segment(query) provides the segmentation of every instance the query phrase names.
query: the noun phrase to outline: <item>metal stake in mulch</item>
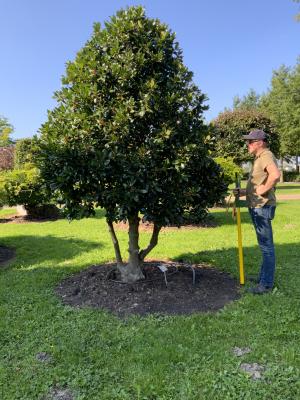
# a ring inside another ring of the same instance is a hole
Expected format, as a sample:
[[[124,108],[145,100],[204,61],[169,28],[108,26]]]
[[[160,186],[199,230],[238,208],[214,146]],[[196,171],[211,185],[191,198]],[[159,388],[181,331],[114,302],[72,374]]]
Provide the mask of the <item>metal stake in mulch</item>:
[[[157,268],[164,274],[164,278],[166,287],[168,287],[167,275],[168,267],[165,267],[167,266],[163,264],[159,264],[158,266],[157,264]],[[193,276],[192,280],[194,286],[195,284],[196,274],[195,269],[192,264],[185,264],[184,266],[191,269],[192,271]],[[178,269],[177,265],[176,267],[175,265],[176,270]]]
[[[188,264],[185,265],[192,270],[193,278],[192,277],[193,281],[193,285],[195,285],[195,281],[196,275],[195,268],[192,266],[194,265]]]
[[[159,270],[164,274],[165,284],[167,288],[168,286],[167,276],[167,272],[168,268],[165,265],[161,264],[156,266],[160,269]]]

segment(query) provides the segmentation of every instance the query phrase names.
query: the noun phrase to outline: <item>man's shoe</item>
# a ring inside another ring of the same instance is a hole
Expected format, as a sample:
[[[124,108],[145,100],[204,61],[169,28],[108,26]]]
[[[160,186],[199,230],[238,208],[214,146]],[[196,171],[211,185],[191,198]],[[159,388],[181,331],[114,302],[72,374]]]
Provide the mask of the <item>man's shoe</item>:
[[[271,292],[272,290],[272,288],[270,287],[266,287],[260,284],[256,285],[258,286],[248,289],[249,294],[250,293],[260,295]]]

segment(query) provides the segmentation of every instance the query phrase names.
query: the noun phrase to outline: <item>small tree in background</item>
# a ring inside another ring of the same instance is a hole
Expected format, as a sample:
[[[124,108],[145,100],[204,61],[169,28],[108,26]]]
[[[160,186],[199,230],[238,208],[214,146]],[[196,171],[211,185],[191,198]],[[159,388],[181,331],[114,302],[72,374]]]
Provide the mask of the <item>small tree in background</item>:
[[[34,138],[26,138],[20,139],[16,142],[15,149],[15,158],[14,167],[17,169],[25,168],[23,167],[31,164],[34,165],[34,155],[38,148],[37,141],[37,137],[32,137]]]
[[[13,169],[14,165],[14,159],[15,149],[13,145],[8,146],[0,147],[0,172]]]
[[[147,18],[142,7],[132,7],[120,11],[107,22],[103,31],[97,23],[91,38],[78,54],[74,62],[68,62],[66,74],[62,81],[64,87],[55,94],[58,105],[48,116],[48,121],[42,126],[40,144],[41,148],[39,164],[44,178],[48,184],[62,198],[68,218],[80,218],[93,214],[95,206],[105,208],[107,222],[113,242],[118,266],[123,281],[128,282],[143,278],[141,267],[144,259],[157,243],[161,227],[170,224],[182,224],[184,212],[207,208],[219,200],[225,189],[219,166],[208,156],[208,150],[204,142],[207,132],[202,116],[203,112],[207,107],[204,103],[205,97],[192,82],[192,74],[183,64],[182,52],[172,32],[158,20]],[[129,221],[129,259],[127,265],[123,262],[113,222]],[[141,213],[143,218],[154,223],[153,233],[148,248],[139,250],[139,225]]]
[[[10,136],[14,129],[12,125],[9,123],[7,118],[3,117],[0,116],[0,147],[13,145],[12,144],[15,142],[13,141]]]
[[[235,163],[239,165],[244,162],[251,160],[252,156],[248,154],[246,142],[242,138],[243,135],[249,134],[250,131],[254,129],[262,129],[267,133],[270,147],[274,154],[278,156],[279,150],[279,141],[274,124],[267,115],[255,109],[238,109],[230,111],[226,111],[220,114],[216,119],[212,121],[210,128],[210,133],[208,140],[210,143],[214,157],[219,157],[232,158]]]
[[[233,109],[248,110],[258,109],[260,104],[260,96],[254,89],[250,89],[248,93],[244,96],[242,98],[236,95],[233,99]]]
[[[298,157],[300,154],[300,62],[300,58],[294,68],[289,68],[285,66],[281,66],[278,70],[274,71],[271,82],[271,86],[267,93],[262,97],[261,104],[261,108],[268,114],[275,124],[280,136],[280,154],[282,158],[292,156],[296,156],[296,163],[298,174],[299,172]]]

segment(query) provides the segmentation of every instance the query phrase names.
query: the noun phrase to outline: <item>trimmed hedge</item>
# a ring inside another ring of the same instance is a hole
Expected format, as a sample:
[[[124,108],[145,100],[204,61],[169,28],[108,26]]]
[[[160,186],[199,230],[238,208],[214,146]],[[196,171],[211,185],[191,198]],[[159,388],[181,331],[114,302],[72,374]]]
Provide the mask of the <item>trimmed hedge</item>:
[[[5,171],[0,174],[0,205],[6,205],[10,206],[23,205],[29,215],[38,217],[55,216],[57,215],[57,210],[55,205],[51,204],[51,193],[46,188],[40,176],[39,170],[28,163],[24,169],[17,169],[10,171]]]

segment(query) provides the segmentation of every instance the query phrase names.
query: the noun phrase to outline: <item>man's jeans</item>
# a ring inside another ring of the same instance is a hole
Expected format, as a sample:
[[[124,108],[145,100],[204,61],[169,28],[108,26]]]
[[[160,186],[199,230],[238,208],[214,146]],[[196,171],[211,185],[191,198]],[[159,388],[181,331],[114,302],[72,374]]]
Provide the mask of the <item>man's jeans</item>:
[[[275,253],[274,248],[272,228],[271,221],[275,215],[275,206],[269,206],[267,205],[260,208],[249,208],[249,212],[251,216],[256,233],[257,237],[257,240],[261,250],[263,258],[259,278],[259,283],[266,287],[272,288],[274,283],[275,263]]]

